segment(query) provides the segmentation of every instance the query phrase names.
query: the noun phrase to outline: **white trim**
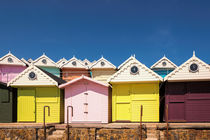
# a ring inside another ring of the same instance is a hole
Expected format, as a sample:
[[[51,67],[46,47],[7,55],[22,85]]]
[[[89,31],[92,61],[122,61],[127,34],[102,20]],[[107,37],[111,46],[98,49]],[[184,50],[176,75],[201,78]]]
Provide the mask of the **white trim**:
[[[9,65],[17,65],[26,66],[26,65],[23,61],[19,59],[10,52],[9,53],[2,57],[0,59],[0,64]],[[1,63],[1,61],[5,59],[7,57],[12,57],[17,60],[20,64],[12,63]]]
[[[176,81],[176,80],[175,80],[172,78],[174,74],[175,76],[176,74],[177,73],[186,65],[190,63],[194,60],[194,61],[198,61],[199,62],[203,64],[201,65],[203,65],[208,69],[210,70],[210,65],[209,65],[194,55],[192,57],[185,62],[170,73],[164,78],[164,81],[170,80],[171,81]],[[180,81],[184,80],[189,81],[187,80],[191,80],[194,78],[190,79],[181,79],[177,80],[178,81],[179,81],[182,80]],[[200,80],[202,80],[201,78]]]
[[[53,67],[58,67],[56,63],[51,59],[44,54],[35,60],[33,62],[34,65],[39,66]],[[44,65],[36,64],[40,59],[44,59],[42,58],[46,59],[52,63],[53,63],[53,66],[50,66],[46,64],[47,65],[42,64]]]
[[[156,68],[177,68],[177,65],[175,64],[166,57],[165,58],[165,54],[164,56],[150,67],[151,69]],[[156,65],[157,65],[162,61],[165,60],[172,65],[173,65],[173,67],[169,67],[165,66],[161,67],[156,67]]]
[[[155,81],[163,81],[163,78],[156,73],[154,72],[150,69],[140,62],[135,58],[132,56],[124,62],[119,71],[118,71],[110,77],[107,81],[108,83],[110,82],[114,82],[112,81],[116,78],[114,77],[119,77],[117,76],[124,72],[127,68],[132,66],[133,65],[138,65],[142,67],[143,70],[144,68],[144,70],[149,72],[151,75],[155,76],[157,80],[152,80]],[[113,81],[116,82],[129,82],[129,79],[128,81]],[[142,82],[142,80],[138,80],[140,81],[133,81],[136,82]],[[130,82],[133,82],[132,79]]]
[[[58,83],[53,79],[46,74],[38,68],[36,66],[32,65],[30,66],[19,74],[9,82],[8,82],[7,86],[12,86],[10,85],[14,86],[18,85],[16,86],[23,86],[25,85],[13,84],[24,75],[30,71],[30,70],[35,69],[37,72],[38,70],[38,73],[42,74],[42,75],[48,79],[49,79],[49,82],[53,84],[52,85],[58,86]],[[45,85],[41,85],[39,86],[43,86]],[[27,84],[26,86],[28,86]]]
[[[111,68],[116,69],[116,66],[114,65],[106,59],[103,57],[101,57],[101,58],[91,65],[90,69],[99,68],[107,68],[109,67],[104,66],[106,67],[100,66],[102,67],[96,67],[96,63],[97,64],[102,61],[105,61],[110,67],[108,68]]]

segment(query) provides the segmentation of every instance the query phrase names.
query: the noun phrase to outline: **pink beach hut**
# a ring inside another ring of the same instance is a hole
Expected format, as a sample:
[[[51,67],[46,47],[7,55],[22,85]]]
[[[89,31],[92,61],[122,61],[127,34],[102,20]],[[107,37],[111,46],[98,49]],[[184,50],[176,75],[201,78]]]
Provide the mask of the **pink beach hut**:
[[[72,111],[69,110],[69,122],[72,123],[108,123],[110,119],[108,119],[112,116],[110,115],[109,110],[111,111],[108,106],[109,105],[108,100],[109,89],[109,85],[97,81],[85,76],[80,77],[59,86],[59,88],[64,88],[65,90],[65,123],[67,123],[67,107],[72,105],[73,109],[73,118],[72,115]]]

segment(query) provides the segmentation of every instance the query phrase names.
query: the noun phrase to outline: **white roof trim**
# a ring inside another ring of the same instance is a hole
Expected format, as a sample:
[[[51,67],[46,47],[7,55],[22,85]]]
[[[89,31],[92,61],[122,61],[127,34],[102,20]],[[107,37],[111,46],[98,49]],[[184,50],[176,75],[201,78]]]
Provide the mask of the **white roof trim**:
[[[101,58],[91,65],[90,69],[97,68],[108,68],[108,67],[105,66],[105,67],[100,66],[102,67],[98,67],[96,66],[99,62],[104,61],[109,64],[110,67],[109,68],[111,68],[116,69],[116,66],[114,65],[106,59],[103,57],[101,57]]]
[[[109,87],[109,84],[106,84],[93,79],[83,75],[79,77],[70,81],[59,86],[59,88],[64,88],[70,85],[71,87],[71,83],[72,84],[84,79],[94,83],[97,84],[104,86]]]
[[[131,55],[131,56],[120,65],[119,64],[118,69],[121,69],[124,65],[128,63],[129,61],[137,59],[135,57]]]
[[[38,58],[37,59],[33,61],[34,65],[40,66],[44,66],[46,65],[40,65],[38,64],[39,65],[35,64],[41,59],[44,58],[51,62],[52,64],[53,62],[54,67],[58,67],[56,63],[51,59],[44,54]],[[45,66],[48,67],[52,67],[47,65]]]
[[[64,58],[61,58],[60,60],[55,63],[58,64],[62,62],[66,62],[68,61]]]
[[[120,70],[118,71],[110,77],[107,81],[108,82],[113,82],[111,81],[115,79],[115,77],[116,77],[120,74],[122,73],[129,67],[134,63],[136,64],[136,63],[142,67],[144,69],[146,70],[144,71],[148,71],[151,75],[153,75],[158,79],[156,80],[152,80],[155,81],[163,81],[163,78],[156,73],[154,72],[143,64],[136,59],[136,58],[132,56],[124,62],[123,65],[121,63]],[[141,81],[127,81],[130,82],[143,82]],[[119,82],[128,82],[126,81],[116,81]],[[134,61],[131,61],[132,60]]]
[[[77,58],[73,56],[73,57],[60,67],[61,68],[83,68],[88,69],[88,67],[84,65],[82,61],[77,59]],[[67,66],[70,62],[74,61],[75,61],[81,65],[83,67],[71,66]]]
[[[32,64],[33,65],[31,65],[19,74],[9,82],[8,81],[7,86],[12,86],[10,85],[16,86],[14,83],[29,71],[32,69],[36,69],[36,71],[37,71],[42,74],[42,75],[48,79],[50,80],[48,81],[52,83],[52,85],[58,86],[58,83],[53,79],[46,74],[38,68]],[[22,85],[17,85],[20,86]],[[39,85],[42,86],[44,85]]]
[[[30,63],[23,58],[21,58],[21,61],[28,65],[30,65]]]
[[[177,65],[175,64],[166,57],[164,55],[162,58],[155,63],[150,67],[152,69],[156,67],[156,66],[157,65],[163,60],[165,60],[172,65],[173,65],[173,67],[174,68],[177,68]],[[158,68],[172,68],[172,67],[161,67],[157,67]]]
[[[197,60],[198,61],[208,69],[210,70],[210,65],[209,65],[197,57],[196,57],[194,53],[193,56],[185,62],[170,73],[164,78],[164,81],[171,80],[169,79],[173,77],[173,75],[177,75],[175,74],[179,72],[179,70],[180,70],[186,65],[192,61],[193,60]],[[183,80],[185,80],[184,78]]]
[[[8,65],[6,64],[11,65],[17,65],[26,66],[26,64],[15,56],[10,52],[9,53],[2,57],[0,59],[0,64],[3,64]],[[20,64],[12,63],[1,63],[1,61],[5,59],[7,57],[12,57],[17,60]]]

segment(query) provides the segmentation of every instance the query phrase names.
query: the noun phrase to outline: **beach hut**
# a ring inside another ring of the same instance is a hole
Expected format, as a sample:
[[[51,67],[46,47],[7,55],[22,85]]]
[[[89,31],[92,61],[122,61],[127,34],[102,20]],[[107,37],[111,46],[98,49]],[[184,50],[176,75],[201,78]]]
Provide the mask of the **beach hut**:
[[[65,83],[65,81],[58,77],[32,64],[7,84],[10,86],[14,87],[18,89],[17,94],[17,121],[20,122],[35,122],[39,123],[43,122],[43,112],[44,106],[49,106],[50,108],[50,117],[46,112],[46,122],[51,123],[58,123],[63,122],[64,114],[64,93],[57,87],[61,84]]]
[[[132,56],[129,58],[117,68],[119,68],[119,71],[118,71],[108,79],[108,81],[112,86],[112,121],[115,122],[139,122],[140,120],[140,110],[141,104],[143,107],[143,122],[158,122],[159,120],[159,84],[162,80],[162,77],[157,74],[138,61],[135,57]]]
[[[93,64],[92,65],[90,68],[91,70],[91,77],[94,79],[102,82],[107,83],[108,78],[116,72],[116,67],[110,62],[103,57],[100,58],[100,59]]]
[[[88,60],[89,59],[84,59],[82,62],[83,64],[89,68],[90,68],[93,63]],[[95,63],[94,60],[93,62]]]
[[[4,123],[15,122],[17,118],[17,102],[16,104],[17,96],[16,89],[9,87],[8,88],[6,83],[4,83],[0,82],[0,123]]]
[[[69,112],[69,119],[71,123],[108,123],[109,120],[111,120],[111,112],[108,113],[108,111],[111,111],[111,107],[108,103],[109,85],[98,81],[97,81],[85,76],[80,77],[59,86],[60,88],[64,88],[65,90],[65,123],[67,120],[67,107],[72,105],[73,109],[73,118],[71,112],[70,110]]]
[[[175,69],[175,70],[165,77],[166,84],[165,87],[165,105],[168,106],[168,115],[169,121],[180,122],[210,122],[210,66],[195,56],[195,52],[192,57],[181,65]]]
[[[72,80],[79,77],[83,75],[90,77],[90,73],[87,66],[86,66],[79,60],[75,57],[73,57],[63,65],[60,67],[62,71],[62,79],[68,81]]]
[[[10,52],[4,56],[0,58],[0,81],[6,83],[8,82],[16,76],[25,69],[27,68],[26,64],[19,59]]]
[[[61,59],[57,62],[56,63],[59,68],[68,61],[64,58],[63,58]]]
[[[176,64],[175,64],[171,61],[164,55],[163,57],[150,67],[151,69],[162,77],[163,77],[163,78],[171,72],[177,67]]]
[[[60,77],[60,70],[56,63],[44,54],[38,58],[37,59],[33,61],[34,65],[35,65],[41,68],[50,73],[56,75],[54,76]]]

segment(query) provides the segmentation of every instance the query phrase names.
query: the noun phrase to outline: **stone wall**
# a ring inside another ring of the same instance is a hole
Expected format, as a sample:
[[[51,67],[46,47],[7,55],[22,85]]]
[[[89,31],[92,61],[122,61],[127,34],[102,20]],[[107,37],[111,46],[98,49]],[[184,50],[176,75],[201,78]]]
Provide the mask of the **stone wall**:
[[[140,140],[140,129],[138,128],[69,128],[69,134],[70,140]],[[44,140],[44,136],[43,129],[37,128],[14,129],[7,129],[3,128],[1,129],[0,130],[0,140]],[[200,129],[172,129],[170,130],[169,131],[169,139],[167,140],[210,140],[210,130],[208,129],[204,130]],[[160,130],[156,129],[152,129],[144,128],[143,131],[143,140],[145,140],[148,138],[152,138],[158,140],[165,140],[167,139],[166,134],[166,130],[164,129]],[[50,135],[54,128],[50,128],[48,129],[47,130],[47,135]],[[63,140],[67,140],[66,130],[63,136]]]
[[[188,129],[176,129],[172,130],[169,130],[168,136],[169,140],[210,140],[210,130],[204,130]],[[164,131],[160,131],[160,139],[164,139],[164,138],[166,139],[167,138],[166,134],[167,136],[166,130],[162,130]]]
[[[140,138],[140,132],[138,128],[132,129],[116,129],[98,128],[69,128],[69,136],[70,140],[139,140]],[[144,139],[146,138],[145,131],[143,131],[143,135]],[[66,137],[67,131],[65,131],[65,133],[64,140],[65,140],[67,136]]]
[[[24,129],[0,129],[0,140],[44,140],[44,133],[43,129],[33,128],[26,128]],[[52,130],[52,128],[48,128],[50,129],[47,129],[47,135],[49,135]]]

